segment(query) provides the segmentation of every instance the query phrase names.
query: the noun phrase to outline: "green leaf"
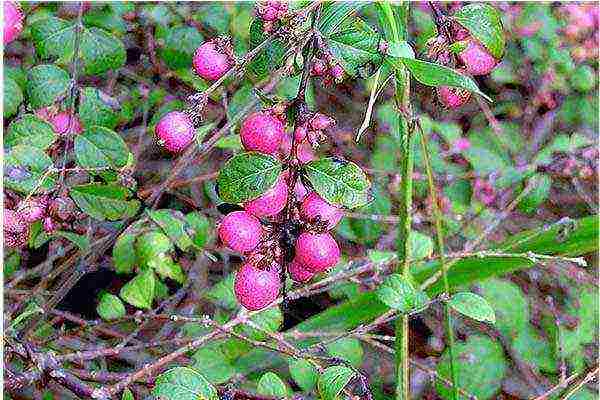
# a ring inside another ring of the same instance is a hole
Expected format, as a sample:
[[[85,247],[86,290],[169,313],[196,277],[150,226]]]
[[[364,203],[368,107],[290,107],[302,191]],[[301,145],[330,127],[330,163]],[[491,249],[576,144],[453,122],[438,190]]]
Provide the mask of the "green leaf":
[[[115,319],[120,318],[126,315],[125,307],[120,298],[112,294],[108,293],[101,293],[98,305],[96,309],[98,314],[102,319],[107,320]]]
[[[135,400],[135,399],[130,389],[126,388],[123,392],[121,400]]]
[[[419,310],[424,308],[429,299],[425,293],[416,290],[413,284],[400,274],[392,274],[386,278],[377,291],[377,295],[380,300],[388,306],[401,312],[402,313],[408,313]]]
[[[10,117],[18,112],[18,109],[24,99],[22,91],[16,81],[9,77],[5,77],[4,82],[4,98],[3,102],[4,118]]]
[[[475,3],[466,5],[454,13],[451,18],[466,28],[471,34],[474,37],[481,42],[496,59],[502,58],[506,44],[502,26],[500,11],[488,4],[480,3]]]
[[[137,260],[134,245],[136,237],[132,234],[124,233],[119,236],[114,246],[112,253],[114,266],[117,273],[122,274],[127,274],[132,273]]]
[[[163,278],[169,278],[181,284],[185,281],[186,277],[184,273],[180,264],[174,262],[171,257],[163,254],[158,257],[148,262],[149,267],[155,270],[157,274]]]
[[[547,339],[538,334],[531,324],[527,323],[522,331],[519,332],[515,339],[511,343],[513,351],[517,354],[519,358],[529,365],[534,366],[537,371],[542,371],[548,373],[555,373],[557,369],[557,361],[553,346],[549,343]]]
[[[48,155],[38,148],[24,145],[18,145],[11,148],[8,154],[5,154],[4,163],[4,183],[8,188],[24,194],[28,194],[37,188],[40,191],[44,192],[49,190],[55,186],[55,174],[48,171],[53,167],[52,161]]]
[[[186,251],[193,244],[192,240],[186,231],[186,222],[182,213],[175,210],[163,209],[161,210],[148,210],[147,212],[150,219],[158,225],[181,250]]]
[[[359,68],[367,64],[380,64],[382,60],[382,56],[379,52],[380,35],[375,32],[364,22],[358,18],[354,18],[352,25],[345,25],[342,31],[333,33],[327,37],[327,43],[332,56],[344,69],[349,76],[357,76]]]
[[[319,21],[319,31],[325,35],[334,32],[350,17],[356,15],[361,8],[367,4],[365,2],[351,1],[346,2],[328,2],[323,4]]]
[[[240,203],[255,199],[272,187],[273,187],[282,169],[282,165],[275,157],[255,152],[249,152],[236,155],[227,162],[221,170],[217,180],[219,198],[225,202],[230,203]]]
[[[85,73],[92,75],[100,74],[110,70],[116,69],[124,65],[126,60],[125,48],[121,40],[102,29],[93,27],[82,29],[79,48],[79,55],[83,63]],[[60,64],[67,64],[73,59],[75,48],[76,24],[59,18],[52,17],[36,21],[31,27],[32,38],[39,56],[43,59],[57,57]]]
[[[191,229],[192,233],[190,233],[193,244],[198,248],[202,248],[212,241],[214,236],[214,232],[212,223],[206,216],[199,212],[193,212],[186,215],[185,219],[187,223]]]
[[[207,292],[206,297],[213,302],[219,306],[226,309],[231,310],[235,309],[238,305],[238,303],[234,291],[234,282],[235,274],[231,273],[211,287],[211,289]]]
[[[70,79],[68,73],[62,69],[54,65],[39,65],[30,69],[27,84],[27,97],[32,108],[36,109],[50,105],[66,94],[70,85]]]
[[[285,44],[281,40],[276,38],[271,41],[264,49],[259,52],[249,64],[247,69],[255,75],[257,79],[262,79],[269,75],[269,73],[275,70],[283,65],[284,57],[286,50]],[[250,28],[249,44],[250,50],[253,49],[262,43],[269,35],[264,32],[262,19],[257,18],[252,21]]]
[[[169,68],[174,70],[187,68],[191,68],[193,55],[196,50],[202,43],[204,39],[197,29],[190,26],[182,26],[184,25],[163,29],[165,30],[157,30],[157,42],[160,43],[158,51],[160,56]]]
[[[155,295],[156,278],[152,269],[146,269],[138,274],[130,281],[122,287],[119,294],[121,298],[130,304],[138,308],[150,309]]]
[[[90,128],[95,125],[113,129],[118,124],[119,116],[117,112],[120,106],[117,100],[109,96],[103,92],[93,87],[86,87],[81,90],[80,97],[79,111],[78,115],[82,123],[85,128]]]
[[[26,145],[35,147],[40,149],[45,150],[53,144],[57,138],[52,126],[48,123],[31,114],[26,114],[9,125],[8,130],[4,138],[4,142],[5,146],[10,147],[17,145]]]
[[[150,262],[172,250],[172,245],[170,239],[162,233],[157,231],[149,231],[137,238],[135,245],[136,254],[142,266],[149,266]]]
[[[330,356],[340,358],[346,360],[353,366],[357,368],[361,366],[363,358],[363,350],[360,341],[354,338],[346,337],[326,344],[326,349]]]
[[[355,375],[354,371],[348,367],[336,365],[327,368],[320,376],[318,382],[318,390],[323,400],[335,400],[345,387]]]
[[[495,311],[496,321],[495,326],[503,335],[510,339],[516,338],[520,332],[526,328],[530,318],[529,305],[527,300],[519,286],[512,282],[495,278],[491,278],[484,281],[479,284],[481,294]]]
[[[474,293],[468,292],[455,293],[447,304],[456,311],[472,319],[483,322],[495,323],[495,315],[494,310],[484,298]]]
[[[84,169],[104,168],[109,169],[118,170],[127,165],[130,155],[129,149],[123,139],[115,132],[107,128],[100,126],[92,126],[79,135],[75,136],[74,148],[77,164]]]
[[[200,373],[194,369],[187,367],[177,367],[169,370],[158,376],[152,394],[156,397],[162,400],[218,400],[219,396],[215,387]]]
[[[135,215],[140,206],[139,200],[126,200],[130,195],[129,190],[124,187],[117,185],[109,185],[94,183],[85,185],[76,186],[71,189],[70,195],[80,209],[92,217],[101,220],[117,220]]]
[[[508,371],[508,364],[504,356],[504,352],[500,344],[489,338],[481,336],[472,336],[465,342],[456,344],[453,349],[459,387],[479,399],[491,399],[500,390],[502,381]],[[450,366],[448,350],[446,349],[437,368],[437,373],[446,379],[450,380]],[[453,398],[452,390],[440,381],[436,381],[436,391],[443,399],[448,400]],[[462,400],[468,400],[468,397],[462,394],[458,397]]]
[[[311,391],[317,383],[318,376],[314,366],[308,361],[304,359],[290,359],[289,364],[289,369],[291,377],[302,390],[302,391],[307,392]]]
[[[493,101],[486,95],[480,91],[473,79],[450,68],[437,64],[416,59],[406,58],[397,58],[407,67],[413,77],[422,84],[435,87],[442,86],[448,86],[459,87],[480,95],[489,101]]]
[[[552,180],[550,176],[546,174],[535,174],[530,179],[529,185],[531,185],[533,189],[526,195],[522,199],[518,205],[518,209],[526,213],[532,213],[536,211],[538,207],[547,199],[550,193],[550,189],[552,184]]]
[[[336,158],[323,158],[323,159],[312,161],[304,165],[303,169],[314,190],[326,200],[330,203],[342,206],[350,209],[362,206],[368,203],[368,199],[370,183],[366,175],[359,166],[352,162]]]
[[[76,234],[72,232],[64,231],[54,231],[53,235],[64,238],[70,241],[78,246],[81,251],[86,252],[90,247],[90,242],[89,238],[83,235]]]
[[[266,396],[270,396],[280,398],[286,398],[288,394],[288,390],[286,385],[279,376],[272,372],[268,372],[263,374],[258,383],[257,393]]]
[[[433,250],[433,240],[428,236],[416,231],[411,231],[410,238],[410,251],[410,260],[418,260],[432,256]]]

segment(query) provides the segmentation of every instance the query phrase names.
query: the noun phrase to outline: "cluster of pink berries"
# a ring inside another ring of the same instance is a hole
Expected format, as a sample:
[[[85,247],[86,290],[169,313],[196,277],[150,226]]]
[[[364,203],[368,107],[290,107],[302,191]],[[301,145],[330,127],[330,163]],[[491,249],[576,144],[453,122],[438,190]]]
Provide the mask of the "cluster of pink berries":
[[[287,271],[292,279],[298,282],[306,282],[316,274],[324,271],[338,263],[340,255],[339,247],[329,232],[343,217],[342,210],[329,204],[315,192],[308,193],[300,182],[296,182],[295,194],[289,193],[290,179],[289,172],[285,171],[277,179],[273,187],[257,198],[244,203],[244,210],[230,213],[223,218],[218,229],[219,236],[224,245],[234,251],[246,255],[246,261],[236,275],[234,288],[236,296],[243,306],[251,310],[258,310],[266,307],[276,299],[281,289],[282,265],[285,261],[284,238],[287,224],[294,228],[291,240],[294,254]],[[271,109],[253,113],[242,122],[240,133],[242,144],[245,150],[274,155],[278,153],[286,138],[284,113],[279,106]],[[305,141],[316,132],[334,125],[335,121],[321,114],[313,114],[303,126],[305,131],[303,135],[295,133],[297,143]],[[277,218],[286,208],[291,196],[295,196],[293,221],[282,222]]]
[[[257,17],[263,21],[263,30],[266,32],[270,32],[274,29],[276,22],[281,20],[287,16],[288,12],[288,3],[284,1],[274,1],[262,1],[258,3],[256,7],[256,11]]]
[[[333,82],[337,83],[341,83],[344,78],[344,70],[341,65],[335,62],[331,56],[327,56],[323,59],[319,58],[314,58],[311,67],[311,74],[314,76],[322,77],[325,85],[328,86],[332,84]],[[329,52],[324,54],[329,55]]]
[[[201,45],[195,52],[193,59],[193,67],[196,73],[202,78],[210,81],[214,81],[220,79],[229,70],[234,66],[234,60],[233,51],[229,41],[222,38],[216,38]],[[188,113],[179,111],[173,111],[164,115],[155,127],[155,134],[158,139],[158,143],[168,151],[172,153],[179,153],[189,145],[194,139],[196,133],[192,119]]]
[[[20,201],[14,210],[9,208],[4,208],[4,218],[3,222],[4,232],[4,244],[8,247],[22,247],[28,242],[31,225],[35,222],[42,221],[42,229],[47,233],[51,233],[62,226],[74,220],[75,203],[67,196],[61,196],[51,199],[46,195],[35,197],[31,197]]]
[[[21,32],[23,28],[23,14],[19,6],[15,3],[11,1],[4,1],[3,4],[4,19],[3,34],[3,41],[4,45],[8,44],[13,41],[18,37]]]
[[[61,111],[53,107],[45,107],[36,111],[35,115],[41,119],[51,124],[55,132],[60,136],[70,136],[79,134],[83,132],[83,127],[80,120],[77,115],[75,115],[67,111]]]

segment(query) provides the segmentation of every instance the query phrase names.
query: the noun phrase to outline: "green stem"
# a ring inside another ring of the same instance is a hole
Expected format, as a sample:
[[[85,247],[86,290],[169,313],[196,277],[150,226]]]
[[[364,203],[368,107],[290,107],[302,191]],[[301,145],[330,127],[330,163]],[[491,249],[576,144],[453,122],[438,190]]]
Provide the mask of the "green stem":
[[[421,140],[421,145],[425,167],[428,179],[428,183],[434,216],[436,235],[436,245],[439,256],[445,293],[449,296],[450,288],[447,273],[447,268],[444,252],[444,240],[442,224],[442,215],[439,206],[437,192],[434,181],[428,149],[428,142],[427,138],[419,124],[419,128]],[[454,350],[455,339],[452,327],[452,318],[449,305],[447,301],[444,302],[445,325],[446,332],[448,339],[448,350],[450,361],[450,367],[453,395],[454,400],[459,400],[459,391],[457,371],[455,363]]]

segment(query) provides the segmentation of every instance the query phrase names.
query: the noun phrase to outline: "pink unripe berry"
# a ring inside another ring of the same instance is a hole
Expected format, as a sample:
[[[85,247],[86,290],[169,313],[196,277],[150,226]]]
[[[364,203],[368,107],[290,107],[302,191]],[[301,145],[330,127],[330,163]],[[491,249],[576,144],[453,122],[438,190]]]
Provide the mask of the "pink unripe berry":
[[[315,233],[303,232],[298,238],[296,242],[295,251],[297,261],[303,265],[306,270],[316,273],[324,271],[337,264],[340,257],[340,250],[336,242],[329,233]]]
[[[461,137],[457,139],[452,143],[452,152],[457,153],[461,153],[464,151],[469,149],[471,144],[470,143],[469,139],[462,137]]]
[[[60,112],[50,117],[49,121],[53,128],[56,133],[62,136],[63,135],[79,134],[83,132],[83,128],[81,123],[78,117],[70,113],[66,112]]]
[[[301,205],[300,211],[303,218],[310,222],[318,219],[328,223],[328,229],[331,229],[335,227],[343,217],[343,213],[341,209],[331,205],[315,192],[311,192],[306,196]]]
[[[308,282],[316,274],[304,268],[302,264],[295,259],[288,265],[288,270],[291,279],[297,282],[302,283]]]
[[[276,215],[285,208],[288,196],[288,189],[285,180],[282,176],[280,176],[273,187],[268,190],[259,197],[244,204],[244,207],[246,211],[258,217],[263,217]]]
[[[330,117],[323,114],[317,113],[313,116],[313,117],[310,122],[311,128],[315,129],[316,130],[324,130],[334,126],[336,122],[335,121],[334,119]]]
[[[309,143],[305,141],[300,144],[297,148],[296,154],[298,161],[302,164],[304,164],[317,159],[317,157],[314,152],[312,147]]]
[[[242,124],[240,131],[240,135],[241,141],[245,149],[249,151],[256,151],[268,154],[273,154],[278,150],[285,135],[284,126],[282,122],[277,118],[266,112],[255,112],[248,117]]]
[[[338,82],[339,82],[343,79],[344,75],[344,70],[338,63],[331,68],[330,72],[334,79]]]
[[[304,200],[308,193],[308,191],[304,185],[301,181],[302,180],[297,180],[294,188],[294,192],[296,200],[300,202]]]
[[[494,68],[498,62],[485,48],[485,47],[475,40],[469,40],[466,48],[457,55],[465,66],[466,72],[472,75],[485,75],[490,73]]]
[[[229,55],[219,51],[212,41],[203,44],[197,49],[193,57],[193,67],[197,74],[201,77],[208,80],[217,80],[223,76],[232,66],[233,63]]]
[[[48,203],[47,199],[43,197],[38,198],[31,198],[27,200],[20,203],[18,207],[18,212],[21,217],[26,221],[30,223],[34,222],[41,219],[45,216]]]
[[[193,123],[187,114],[179,111],[172,111],[163,116],[155,127],[155,134],[159,140],[159,144],[163,146],[169,151],[175,153],[179,152],[189,145],[193,140],[195,136],[195,131]]]
[[[304,125],[300,125],[295,128],[294,133],[294,138],[297,142],[301,142],[305,140],[307,136],[308,130],[306,126]]]
[[[314,59],[311,67],[311,71],[312,75],[317,76],[321,76],[325,73],[327,69],[326,65],[324,61],[320,59]]]
[[[3,219],[4,243],[5,247],[21,247],[27,243],[29,236],[29,225],[20,214],[12,210],[4,208]]]
[[[249,263],[245,263],[235,275],[234,290],[237,300],[247,309],[253,311],[263,309],[273,302],[278,296],[281,286],[280,280],[277,272],[274,268],[262,270]]]
[[[446,86],[442,86],[437,89],[438,97],[442,104],[449,108],[456,108],[461,106],[465,104],[469,101],[470,97],[470,92],[459,88]]]
[[[224,245],[233,250],[240,253],[246,253],[255,249],[260,241],[263,233],[262,227],[258,219],[244,211],[236,211],[229,214],[222,220],[218,230],[219,236]]]
[[[5,1],[3,5],[4,18],[3,37],[4,46],[17,38],[21,32],[23,28],[23,15],[21,10],[18,5],[11,1]]]
[[[51,217],[47,217],[43,219],[42,224],[43,230],[47,233],[52,233],[56,228],[56,226],[52,218]]]

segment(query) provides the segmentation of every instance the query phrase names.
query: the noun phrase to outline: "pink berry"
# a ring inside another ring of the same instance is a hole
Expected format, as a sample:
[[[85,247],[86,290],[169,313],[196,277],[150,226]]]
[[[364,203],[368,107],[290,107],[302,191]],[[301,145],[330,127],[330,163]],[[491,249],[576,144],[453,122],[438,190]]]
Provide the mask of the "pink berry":
[[[31,198],[26,201],[21,202],[18,207],[18,211],[20,216],[26,221],[30,223],[34,222],[41,219],[45,216],[48,205],[47,199],[43,197],[38,198]]]
[[[329,233],[312,233],[304,232],[298,237],[295,248],[296,259],[303,265],[306,270],[313,272],[322,272],[337,264],[340,257],[340,250],[336,242]]]
[[[459,41],[461,41],[466,39],[470,36],[470,32],[465,28],[460,25],[455,23],[456,24],[452,24],[451,29],[454,40]]]
[[[12,210],[4,208],[3,219],[4,243],[5,247],[22,247],[27,243],[29,236],[29,225],[20,214]]]
[[[328,224],[328,229],[333,229],[343,217],[343,213],[341,209],[331,205],[315,192],[310,192],[301,205],[300,211],[303,218],[310,222],[316,220],[317,218],[321,221],[326,221]]]
[[[297,282],[302,283],[308,282],[316,274],[304,268],[302,264],[295,259],[288,265],[288,270],[291,279]]]
[[[234,290],[237,300],[247,309],[253,311],[263,309],[273,302],[278,296],[281,286],[280,280],[277,271],[273,268],[265,270],[256,267],[249,263],[245,263],[235,275]]]
[[[308,163],[308,162],[316,160],[317,158],[310,143],[306,142],[303,142],[299,145],[298,145],[296,154],[298,161],[302,164]]]
[[[56,228],[56,226],[52,218],[51,217],[47,217],[43,219],[42,224],[43,230],[47,233],[52,233]]]
[[[187,114],[179,111],[172,111],[163,116],[155,127],[155,134],[159,140],[159,144],[163,146],[169,151],[175,153],[180,152],[192,142],[195,136],[195,131],[193,123]]]
[[[285,135],[284,126],[282,122],[277,118],[266,112],[255,112],[248,117],[242,124],[240,131],[240,135],[241,141],[245,149],[249,151],[256,151],[268,154],[273,154],[278,150]]]
[[[471,144],[470,143],[469,139],[462,137],[461,137],[457,139],[452,143],[452,152],[457,153],[461,153],[469,149]]]
[[[297,201],[302,202],[307,195],[308,191],[304,185],[301,181],[302,180],[297,180],[295,185],[294,190],[295,197]]]
[[[472,75],[485,75],[490,73],[495,67],[498,61],[478,42],[474,40],[469,40],[467,46],[458,56],[459,58],[465,66],[466,72]]]
[[[244,253],[254,250],[260,241],[263,233],[262,227],[258,219],[244,211],[237,211],[228,214],[221,222],[218,232],[221,239],[225,246],[237,252]]]
[[[300,125],[295,128],[294,133],[294,138],[297,142],[301,142],[305,140],[307,136],[308,130],[306,126],[304,125]]]
[[[5,45],[11,42],[17,38],[21,32],[23,28],[23,15],[21,10],[18,5],[11,1],[5,1],[3,6],[4,16],[3,41]]]
[[[197,74],[201,77],[208,80],[217,80],[223,76],[232,66],[232,61],[228,54],[219,51],[213,42],[211,41],[203,44],[197,49],[193,57],[193,67]]]
[[[330,117],[323,114],[317,113],[312,117],[312,118],[310,122],[311,127],[315,130],[324,130],[333,127],[336,123],[334,119]]]
[[[60,112],[50,117],[49,121],[52,126],[54,130],[57,134],[62,135],[79,134],[83,132],[83,128],[81,123],[78,117],[67,112]]]
[[[281,212],[285,208],[288,196],[288,189],[285,180],[281,175],[277,180],[274,186],[259,197],[244,204],[244,207],[247,212],[252,214],[257,217],[273,216]]]
[[[459,88],[446,86],[442,86],[437,89],[438,97],[442,104],[449,108],[456,108],[461,106],[465,104],[469,101],[470,97],[470,92]]]
[[[338,82],[342,80],[344,76],[344,71],[342,67],[338,64],[337,64],[332,67],[330,72],[334,79]]]
[[[327,69],[326,65],[323,60],[319,59],[314,59],[311,67],[311,71],[312,75],[317,76],[321,76],[325,73]]]

